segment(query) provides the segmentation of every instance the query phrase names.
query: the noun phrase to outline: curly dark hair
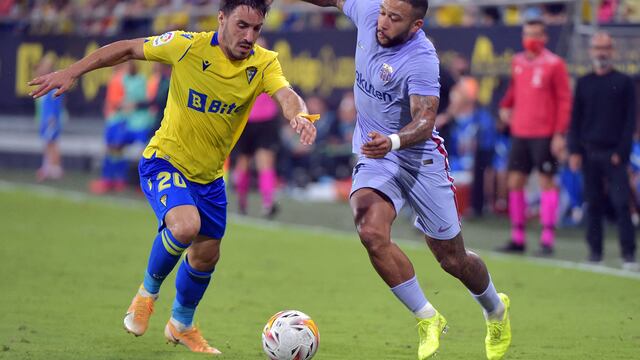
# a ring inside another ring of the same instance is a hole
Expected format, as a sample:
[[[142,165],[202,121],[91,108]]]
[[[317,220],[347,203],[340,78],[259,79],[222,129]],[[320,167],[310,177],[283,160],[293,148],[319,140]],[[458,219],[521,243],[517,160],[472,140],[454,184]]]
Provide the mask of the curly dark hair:
[[[239,6],[247,6],[256,10],[266,17],[270,5],[272,1],[270,0],[221,0],[220,10],[226,15],[230,14],[233,10]]]

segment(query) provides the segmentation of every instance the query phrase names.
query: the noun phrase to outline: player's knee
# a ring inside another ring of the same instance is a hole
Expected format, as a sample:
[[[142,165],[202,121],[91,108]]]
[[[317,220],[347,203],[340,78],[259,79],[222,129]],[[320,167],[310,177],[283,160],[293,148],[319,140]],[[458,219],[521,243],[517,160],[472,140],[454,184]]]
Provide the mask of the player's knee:
[[[382,247],[385,243],[385,232],[382,228],[372,225],[359,225],[357,228],[360,239],[362,243],[369,252],[374,252]]]
[[[195,238],[198,234],[200,229],[200,220],[197,218],[185,218],[171,224],[168,227],[175,239],[179,241],[184,244],[190,244]]]
[[[215,268],[220,256],[219,252],[195,252],[189,255],[189,262],[191,266],[195,269],[199,271],[209,271]]]

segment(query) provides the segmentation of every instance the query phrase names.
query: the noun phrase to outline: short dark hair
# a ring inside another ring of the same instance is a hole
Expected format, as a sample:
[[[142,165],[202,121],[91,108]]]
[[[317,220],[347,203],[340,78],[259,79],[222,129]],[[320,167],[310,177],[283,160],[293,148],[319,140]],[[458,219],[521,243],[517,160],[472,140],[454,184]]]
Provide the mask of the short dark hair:
[[[220,10],[226,15],[228,15],[239,6],[247,6],[258,11],[265,17],[269,9],[269,5],[272,1],[262,0],[221,0]]]
[[[428,0],[401,0],[408,3],[412,6],[416,19],[424,19],[428,10],[429,4]]]
[[[546,30],[546,25],[544,21],[542,19],[538,18],[532,18],[534,19],[530,19],[525,22],[525,25],[532,26],[540,26],[544,29],[542,30]]]

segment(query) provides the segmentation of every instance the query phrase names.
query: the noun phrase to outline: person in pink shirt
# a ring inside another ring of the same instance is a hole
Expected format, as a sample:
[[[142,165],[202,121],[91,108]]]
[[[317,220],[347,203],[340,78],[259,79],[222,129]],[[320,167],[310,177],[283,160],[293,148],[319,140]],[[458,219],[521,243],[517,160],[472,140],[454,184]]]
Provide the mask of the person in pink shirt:
[[[280,142],[279,135],[279,110],[275,101],[265,93],[257,97],[251,112],[244,132],[236,144],[238,154],[233,172],[233,178],[237,192],[239,213],[247,215],[248,194],[251,184],[251,176],[250,167],[252,158],[255,158],[255,167],[257,171],[258,186],[262,199],[262,216],[272,219],[278,211],[274,200],[274,195],[277,185],[277,176],[275,168],[276,153]],[[262,37],[256,42],[263,47],[267,47],[266,41]]]

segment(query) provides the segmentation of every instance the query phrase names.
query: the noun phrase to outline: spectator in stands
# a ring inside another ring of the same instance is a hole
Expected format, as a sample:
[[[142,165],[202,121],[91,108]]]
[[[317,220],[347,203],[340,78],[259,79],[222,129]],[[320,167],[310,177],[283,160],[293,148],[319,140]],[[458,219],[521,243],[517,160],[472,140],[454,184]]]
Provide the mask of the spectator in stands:
[[[146,102],[146,78],[138,73],[135,63],[130,61],[119,65],[114,71],[114,75],[107,86],[107,97],[105,108],[106,125],[105,130],[105,138],[107,149],[103,162],[101,178],[90,183],[90,191],[97,194],[102,194],[112,191],[120,192],[125,190],[127,186],[128,163],[124,153],[125,146],[136,142],[145,143],[148,139],[150,130],[154,123],[154,118],[150,115],[146,106],[140,106]]]
[[[485,175],[487,170],[491,168],[495,147],[496,131],[494,118],[487,110],[479,106],[477,101],[478,91],[478,82],[471,77],[462,77],[451,91],[450,103],[447,112],[452,120],[450,140],[447,141],[452,171],[459,171],[467,174],[471,179],[471,203],[474,216],[481,217],[484,209]]]
[[[348,91],[343,94],[337,110],[337,121],[329,138],[326,143],[324,152],[326,157],[325,161],[327,170],[330,175],[338,179],[350,178],[354,158],[352,150],[352,139],[355,128],[356,115],[354,95],[352,91]]]
[[[63,101],[64,95],[58,97],[54,97],[55,90],[52,90],[44,96],[36,100],[36,120],[38,124],[40,137],[43,141],[45,145],[43,153],[42,165],[38,170],[36,174],[36,179],[40,182],[50,179],[58,180],[63,176],[63,171],[58,141],[59,136],[62,130],[62,125],[64,113]],[[45,56],[36,68],[35,75],[40,76],[54,71],[54,56]]]
[[[510,85],[500,105],[500,119],[510,125],[512,139],[509,161],[509,208],[511,223],[511,239],[500,251],[515,253],[523,253],[525,249],[526,201],[524,188],[531,170],[535,168],[539,171],[540,199],[540,221],[542,226],[541,245],[538,255],[549,256],[553,254],[555,235],[556,215],[559,203],[559,195],[554,179],[557,166],[557,158],[565,148],[564,135],[567,129],[570,117],[571,97],[568,72],[564,60],[545,48],[547,38],[544,22],[534,19],[527,22],[523,28],[523,44],[525,51],[515,55],[512,62],[512,77]]]
[[[264,218],[271,219],[277,214],[278,208],[274,198],[277,187],[276,158],[280,141],[279,136],[280,122],[278,105],[271,97],[264,93],[257,97],[250,114],[246,127],[236,146],[238,154],[233,172],[234,182],[238,198],[238,211],[245,216],[248,212],[248,196],[251,180],[251,161],[254,160],[257,173],[258,187],[262,200],[262,208],[261,213]],[[268,44],[264,38],[259,38],[257,44],[268,49]]]
[[[591,39],[590,56],[592,60],[594,71],[580,78],[577,83],[569,138],[570,160],[571,169],[583,168],[587,209],[587,232],[586,236],[590,252],[588,260],[594,263],[602,262],[603,246],[603,205],[606,201],[606,193],[613,206],[617,220],[623,267],[629,270],[639,270],[635,256],[636,246],[634,229],[629,208],[631,195],[628,167],[636,119],[636,100],[633,79],[613,68],[614,41],[607,32],[597,32]]]
[[[154,116],[154,123],[151,127],[150,131],[150,135],[154,133],[160,127],[167,101],[171,74],[171,67],[162,63],[156,62],[152,64],[152,73],[147,83],[147,94],[149,103],[148,105],[151,112]]]
[[[617,13],[619,4],[619,0],[601,0],[597,13],[597,18],[599,23],[609,23],[613,22],[616,18]]]
[[[311,95],[305,99],[309,113],[320,114],[322,120],[316,123],[317,135],[315,144],[308,146],[302,146],[298,141],[292,140],[293,131],[290,126],[281,126],[281,137],[282,151],[281,166],[286,179],[290,179],[292,187],[304,187],[310,182],[316,180],[326,172],[321,159],[322,155],[315,151],[325,145],[335,124],[335,114],[329,110],[324,99],[317,95]]]

